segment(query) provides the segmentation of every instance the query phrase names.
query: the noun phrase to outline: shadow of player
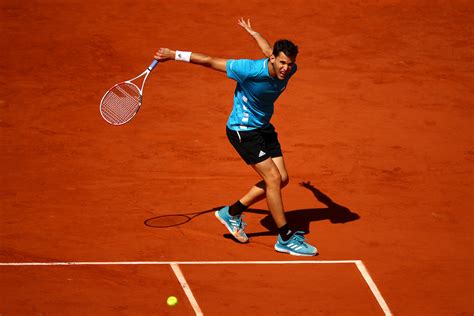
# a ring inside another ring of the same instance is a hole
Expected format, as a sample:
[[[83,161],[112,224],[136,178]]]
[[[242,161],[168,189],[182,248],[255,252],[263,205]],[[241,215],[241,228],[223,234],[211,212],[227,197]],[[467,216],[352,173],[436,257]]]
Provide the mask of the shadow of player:
[[[302,187],[307,189],[312,192],[316,199],[323,204],[327,206],[327,208],[318,208],[302,209],[287,211],[285,213],[288,222],[293,229],[302,231],[306,234],[309,233],[310,223],[315,221],[328,220],[334,224],[341,224],[357,220],[361,217],[360,216],[346,207],[338,204],[318,189],[308,181],[300,183]],[[258,209],[247,209],[245,213],[261,214],[266,215],[260,222],[267,231],[247,233],[248,237],[269,236],[275,236],[278,234],[278,230],[269,211]],[[232,234],[224,234],[225,238],[233,239]]]

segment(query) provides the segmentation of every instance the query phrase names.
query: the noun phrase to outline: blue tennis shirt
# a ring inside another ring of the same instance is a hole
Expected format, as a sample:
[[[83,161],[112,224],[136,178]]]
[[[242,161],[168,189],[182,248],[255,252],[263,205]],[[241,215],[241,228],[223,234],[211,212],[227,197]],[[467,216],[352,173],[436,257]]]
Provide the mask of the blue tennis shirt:
[[[227,76],[238,83],[234,92],[234,100],[233,109],[227,122],[227,127],[232,130],[237,131],[245,131],[267,126],[274,112],[274,103],[286,87],[289,79],[293,76],[297,69],[296,63],[284,80],[271,77],[268,70],[268,65],[269,59],[254,60],[243,59],[235,60],[231,59],[227,61],[226,66]]]

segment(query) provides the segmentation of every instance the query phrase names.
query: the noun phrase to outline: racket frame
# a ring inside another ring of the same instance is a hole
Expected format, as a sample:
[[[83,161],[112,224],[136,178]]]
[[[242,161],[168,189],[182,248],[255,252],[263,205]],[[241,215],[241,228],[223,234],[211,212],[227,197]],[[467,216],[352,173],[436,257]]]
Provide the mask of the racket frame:
[[[154,68],[158,65],[159,61],[154,59],[152,63],[139,75],[133,78],[116,84],[109,89],[107,91],[102,98],[99,106],[99,110],[102,117],[109,124],[117,126],[125,124],[131,120],[138,112],[140,109],[142,102],[143,91],[146,79]],[[102,111],[102,105],[105,98],[109,93],[112,89],[122,84],[130,84],[136,87],[139,92],[138,106],[135,112],[132,116],[125,121],[118,123],[110,122],[104,115]],[[133,81],[143,76],[144,76],[140,89]]]

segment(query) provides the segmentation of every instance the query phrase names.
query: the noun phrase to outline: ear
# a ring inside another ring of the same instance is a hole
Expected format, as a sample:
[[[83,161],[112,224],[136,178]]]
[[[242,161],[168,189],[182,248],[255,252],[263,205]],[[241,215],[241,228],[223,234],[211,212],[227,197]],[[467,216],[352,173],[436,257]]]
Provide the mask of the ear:
[[[276,58],[274,55],[275,54],[271,54],[269,58],[271,63],[274,63]]]

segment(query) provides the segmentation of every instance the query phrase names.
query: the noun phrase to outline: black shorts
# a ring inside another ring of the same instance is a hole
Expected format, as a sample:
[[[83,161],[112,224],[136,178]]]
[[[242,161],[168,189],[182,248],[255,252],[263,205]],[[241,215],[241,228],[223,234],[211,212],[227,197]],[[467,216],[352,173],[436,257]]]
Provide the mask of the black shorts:
[[[255,164],[263,161],[271,157],[281,157],[282,153],[277,133],[273,125],[269,124],[268,126],[248,131],[234,131],[227,128],[227,136],[230,142],[242,158],[247,164]]]

